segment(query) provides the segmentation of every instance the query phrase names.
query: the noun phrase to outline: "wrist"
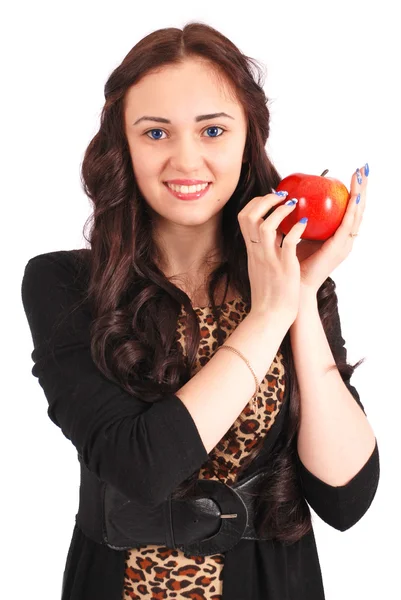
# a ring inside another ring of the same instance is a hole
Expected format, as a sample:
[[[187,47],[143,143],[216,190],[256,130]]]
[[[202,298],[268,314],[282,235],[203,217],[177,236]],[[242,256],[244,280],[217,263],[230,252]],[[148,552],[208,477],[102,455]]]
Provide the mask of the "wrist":
[[[263,311],[259,311],[255,309],[251,309],[249,313],[246,317],[248,321],[251,321],[260,327],[264,328],[268,328],[272,326],[277,328],[281,328],[285,334],[296,319],[296,315],[291,315],[287,312],[283,310],[274,310],[267,312]]]
[[[317,302],[317,290],[314,289],[305,285],[301,284],[300,289],[300,306],[301,308],[301,303],[307,301],[313,302]]]
[[[290,328],[290,335],[292,336],[294,332],[299,326],[302,322],[309,319],[310,315],[315,314],[319,314],[317,297],[317,293],[312,291],[309,287],[309,289],[301,289],[300,293],[299,306],[297,317],[293,323]]]

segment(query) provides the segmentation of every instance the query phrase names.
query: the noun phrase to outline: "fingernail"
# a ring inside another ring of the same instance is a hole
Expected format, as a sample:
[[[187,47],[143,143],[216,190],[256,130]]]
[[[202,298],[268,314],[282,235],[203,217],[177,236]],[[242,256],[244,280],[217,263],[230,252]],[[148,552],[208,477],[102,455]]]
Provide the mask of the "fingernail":
[[[308,218],[307,217],[303,217],[299,222],[303,224],[305,224],[308,220]]]
[[[358,184],[362,184],[362,176],[361,176],[359,168],[357,168],[356,171]]]
[[[288,192],[286,191],[274,191],[275,194],[281,197],[286,197],[288,194]]]
[[[295,198],[294,198],[290,200],[289,199],[286,203],[285,201],[285,205],[293,205],[297,203],[299,201]]]
[[[365,176],[368,176],[370,171],[368,163],[366,163],[364,168],[365,174]]]
[[[356,200],[356,204],[359,204],[360,200],[360,195],[359,193]]]

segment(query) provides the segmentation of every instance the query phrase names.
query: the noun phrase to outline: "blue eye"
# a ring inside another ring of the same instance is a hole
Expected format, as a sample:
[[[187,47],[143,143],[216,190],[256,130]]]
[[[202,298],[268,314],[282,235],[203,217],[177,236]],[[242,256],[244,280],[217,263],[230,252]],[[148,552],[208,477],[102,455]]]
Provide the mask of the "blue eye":
[[[211,138],[220,137],[226,130],[221,127],[215,126],[211,126],[207,128],[206,127],[205,131],[211,130],[215,130],[219,129],[223,132],[222,133],[218,135],[206,136],[209,137],[213,137]],[[156,128],[157,129],[153,129],[146,132],[145,133],[147,136],[154,140],[158,140],[163,139],[160,137],[151,137],[147,134],[151,134],[154,132],[160,132],[165,133],[162,129]]]
[[[156,131],[157,132],[163,131],[159,129],[153,129],[147,132],[146,133],[146,134],[149,138],[148,134]],[[153,137],[150,139],[161,139],[159,138],[153,138]]]
[[[223,128],[216,126],[213,126],[209,127],[204,131],[211,130],[221,129],[223,133],[219,134],[220,135],[210,136],[213,137],[219,137],[223,134],[225,130]]]

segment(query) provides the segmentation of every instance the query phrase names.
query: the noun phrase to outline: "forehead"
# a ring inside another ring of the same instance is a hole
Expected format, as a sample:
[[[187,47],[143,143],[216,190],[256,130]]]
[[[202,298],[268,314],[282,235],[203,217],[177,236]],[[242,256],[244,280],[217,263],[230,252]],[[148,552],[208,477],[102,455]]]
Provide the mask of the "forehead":
[[[185,120],[187,116],[192,122],[194,114],[201,114],[226,111],[236,117],[243,113],[242,105],[235,96],[235,89],[226,77],[204,61],[194,60],[186,60],[183,64],[163,66],[159,69],[147,74],[138,82],[129,88],[125,97],[125,111],[130,118],[140,117],[142,113],[153,114],[176,120]]]

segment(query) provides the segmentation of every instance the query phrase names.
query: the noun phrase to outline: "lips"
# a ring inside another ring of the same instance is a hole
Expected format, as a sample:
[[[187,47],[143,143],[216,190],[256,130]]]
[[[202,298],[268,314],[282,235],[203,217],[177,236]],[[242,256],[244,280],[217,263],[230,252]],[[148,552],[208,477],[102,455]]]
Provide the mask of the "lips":
[[[196,200],[200,198],[206,194],[209,190],[211,186],[210,182],[205,189],[198,192],[184,194],[184,193],[177,192],[173,190],[166,183],[164,184],[167,190],[175,197],[181,200]]]
[[[163,183],[169,184],[168,183],[172,184],[181,185],[185,185],[189,186],[194,185],[202,185],[206,183],[212,183],[208,181],[185,179],[175,179],[173,180],[168,180]]]

